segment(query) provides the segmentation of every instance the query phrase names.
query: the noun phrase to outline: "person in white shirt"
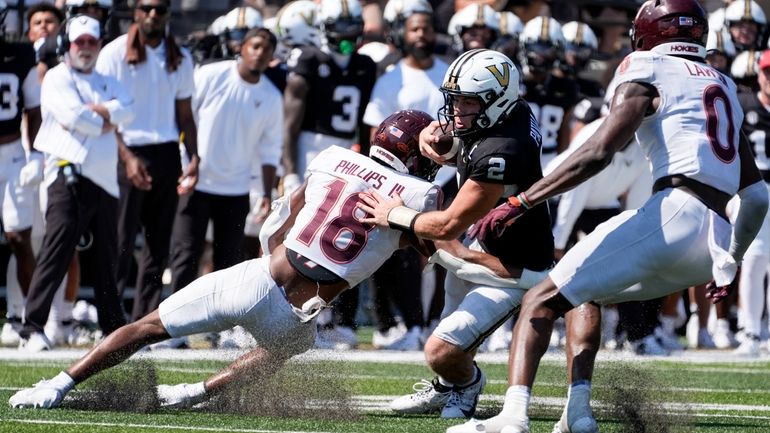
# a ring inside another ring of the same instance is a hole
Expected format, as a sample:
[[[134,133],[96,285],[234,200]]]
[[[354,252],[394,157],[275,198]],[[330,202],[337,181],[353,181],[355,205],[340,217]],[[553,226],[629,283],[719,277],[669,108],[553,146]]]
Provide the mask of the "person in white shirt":
[[[133,99],[115,79],[95,72],[94,67],[101,46],[99,21],[86,16],[78,16],[69,21],[67,35],[69,48],[64,62],[48,71],[42,85],[41,96],[42,125],[33,146],[46,154],[44,184],[47,188],[49,198],[46,213],[46,231],[38,258],[38,265],[33,273],[21,336],[24,350],[37,351],[51,348],[43,332],[53,297],[67,270],[79,239],[89,229],[93,235],[93,248],[96,257],[94,290],[100,327],[106,335],[126,323],[115,280],[115,268],[117,256],[117,211],[119,190],[117,177],[118,147],[115,130],[120,125],[133,119]]]
[[[199,169],[199,180],[192,193],[181,196],[174,224],[171,265],[174,291],[186,286],[197,277],[199,259],[203,251],[206,231],[209,220],[213,222],[214,270],[224,269],[240,262],[245,220],[250,208],[249,197],[250,175],[255,153],[260,161],[264,195],[256,204],[253,214],[258,215],[261,223],[269,212],[272,186],[275,180],[276,167],[280,160],[283,136],[282,129],[283,117],[281,92],[262,75],[271,59],[276,45],[276,37],[265,28],[248,30],[241,47],[239,59],[207,64],[196,70],[193,110],[198,128],[198,143],[202,162]]]
[[[177,46],[172,35],[166,31],[171,8],[168,0],[137,0],[134,12],[134,22],[127,33],[105,46],[97,62],[97,72],[117,78],[126,87],[135,100],[137,118],[119,128],[122,138],[120,149],[119,183],[121,187],[119,210],[119,257],[117,277],[120,294],[126,288],[138,230],[142,225],[145,240],[139,263],[132,317],[135,320],[154,310],[160,302],[162,283],[161,277],[169,255],[170,239],[179,195],[191,192],[196,185],[199,160],[197,152],[197,133],[191,106],[194,87],[192,59],[188,51]],[[182,173],[179,141],[184,143],[189,162]]]

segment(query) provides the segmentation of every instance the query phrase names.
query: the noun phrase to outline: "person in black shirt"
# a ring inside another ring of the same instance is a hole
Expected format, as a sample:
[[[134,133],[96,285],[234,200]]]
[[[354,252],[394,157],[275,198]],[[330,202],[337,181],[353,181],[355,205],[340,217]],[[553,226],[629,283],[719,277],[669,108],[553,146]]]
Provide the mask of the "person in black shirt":
[[[459,191],[453,202],[443,211],[419,213],[408,210],[398,197],[386,200],[374,193],[364,198],[363,210],[372,215],[363,222],[399,228],[422,238],[435,240],[435,246],[451,252],[458,251],[454,242],[471,225],[497,204],[525,189],[543,177],[540,165],[541,136],[537,123],[527,103],[519,98],[519,77],[513,62],[503,54],[492,50],[478,49],[464,53],[450,65],[441,89],[445,96],[445,105],[439,113],[445,121],[435,121],[423,131],[421,149],[425,155],[442,164],[457,165]],[[510,281],[497,284],[482,284],[448,273],[445,285],[446,295],[443,319],[425,344],[427,364],[439,375],[426,390],[396,399],[390,407],[399,413],[428,413],[440,411],[443,418],[472,417],[486,378],[473,361],[478,345],[514,313],[526,289],[543,278],[553,262],[553,241],[548,210],[544,205],[533,209],[521,226],[499,238],[487,238],[485,244],[469,243],[470,254],[490,254],[498,259],[509,273]],[[459,147],[455,156],[445,152],[443,157],[424,144],[427,140],[437,144],[440,135],[450,133]],[[513,245],[527,245],[527,249],[510,247]],[[451,266],[438,262],[452,271]]]

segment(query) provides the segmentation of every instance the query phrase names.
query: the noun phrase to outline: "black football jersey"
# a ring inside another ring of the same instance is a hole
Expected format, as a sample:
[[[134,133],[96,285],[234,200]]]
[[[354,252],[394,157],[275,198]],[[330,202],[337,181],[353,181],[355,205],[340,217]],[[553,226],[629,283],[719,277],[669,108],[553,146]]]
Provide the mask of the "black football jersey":
[[[354,138],[356,129],[361,122],[375,82],[377,70],[374,61],[369,57],[356,53],[352,54],[346,69],[340,68],[331,55],[313,46],[307,46],[293,50],[287,62],[289,73],[299,74],[307,80],[309,87],[306,102],[306,110],[300,130],[349,139]]]
[[[742,128],[749,140],[758,167],[765,174],[770,171],[770,113],[766,107],[761,103],[756,92],[744,92],[737,95],[744,112],[744,119]],[[765,180],[770,182],[766,174]]]
[[[507,119],[492,127],[464,139],[457,158],[457,168],[460,186],[469,179],[480,182],[503,184],[506,188],[505,197],[501,197],[500,204],[509,196],[524,191],[543,177],[540,162],[541,135],[536,120],[527,103],[520,99]],[[525,267],[532,270],[544,270],[553,263],[554,244],[548,207],[544,202],[525,213],[500,236],[485,239],[483,246],[490,253],[499,258],[503,263],[517,267]]]
[[[575,106],[579,99],[579,88],[576,81],[571,78],[565,78],[549,75],[543,83],[526,80],[522,82],[524,89],[522,96],[529,104],[532,111],[539,124],[542,135],[542,154],[556,154],[558,145],[558,136],[564,116]]]
[[[0,47],[0,135],[19,134],[24,105],[23,83],[30,71],[36,64],[36,54],[31,44],[1,42]]]

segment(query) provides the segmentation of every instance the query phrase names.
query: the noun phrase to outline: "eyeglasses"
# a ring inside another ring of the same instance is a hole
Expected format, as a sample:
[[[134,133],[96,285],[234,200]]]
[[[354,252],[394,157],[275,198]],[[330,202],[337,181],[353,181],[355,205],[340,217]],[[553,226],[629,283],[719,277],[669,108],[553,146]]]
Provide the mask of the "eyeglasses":
[[[164,5],[138,5],[137,8],[147,14],[151,13],[152,10],[155,10],[156,14],[159,15],[163,15],[167,14],[168,10],[168,7]]]
[[[74,41],[71,43],[79,47],[94,47],[98,46],[99,42],[99,40],[95,38],[79,38]]]

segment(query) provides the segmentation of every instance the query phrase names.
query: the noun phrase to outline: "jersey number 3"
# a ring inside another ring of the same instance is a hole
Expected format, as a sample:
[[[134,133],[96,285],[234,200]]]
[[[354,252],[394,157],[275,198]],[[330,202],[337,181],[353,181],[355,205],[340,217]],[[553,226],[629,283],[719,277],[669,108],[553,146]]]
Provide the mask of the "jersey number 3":
[[[342,114],[334,114],[331,118],[331,125],[336,131],[343,132],[353,132],[357,126],[358,112],[361,100],[361,93],[359,89],[353,86],[343,85],[335,88],[332,98],[334,102],[341,103]]]
[[[368,233],[375,228],[375,225],[361,223],[356,215],[357,212],[363,212],[356,207],[359,201],[358,192],[348,195],[343,199],[338,214],[327,223],[331,211],[339,201],[347,182],[340,179],[336,179],[325,186],[327,192],[323,200],[310,221],[302,230],[297,239],[306,245],[310,245],[321,227],[324,227],[320,235],[320,248],[324,255],[336,263],[343,264],[352,262],[365,247],[368,240]]]
[[[18,102],[19,80],[16,74],[0,73],[0,121],[14,119],[18,113]]]
[[[733,123],[731,103],[722,86],[718,85],[712,85],[705,88],[703,94],[703,102],[706,115],[706,131],[713,151],[719,160],[725,163],[729,163],[733,161],[737,154],[737,147],[735,141],[735,127]],[[721,123],[726,123],[727,130],[726,135],[722,135],[723,132],[720,127],[724,127]],[[717,103],[719,100],[723,106],[723,114],[718,110]],[[723,136],[726,142],[727,143],[723,143]]]

